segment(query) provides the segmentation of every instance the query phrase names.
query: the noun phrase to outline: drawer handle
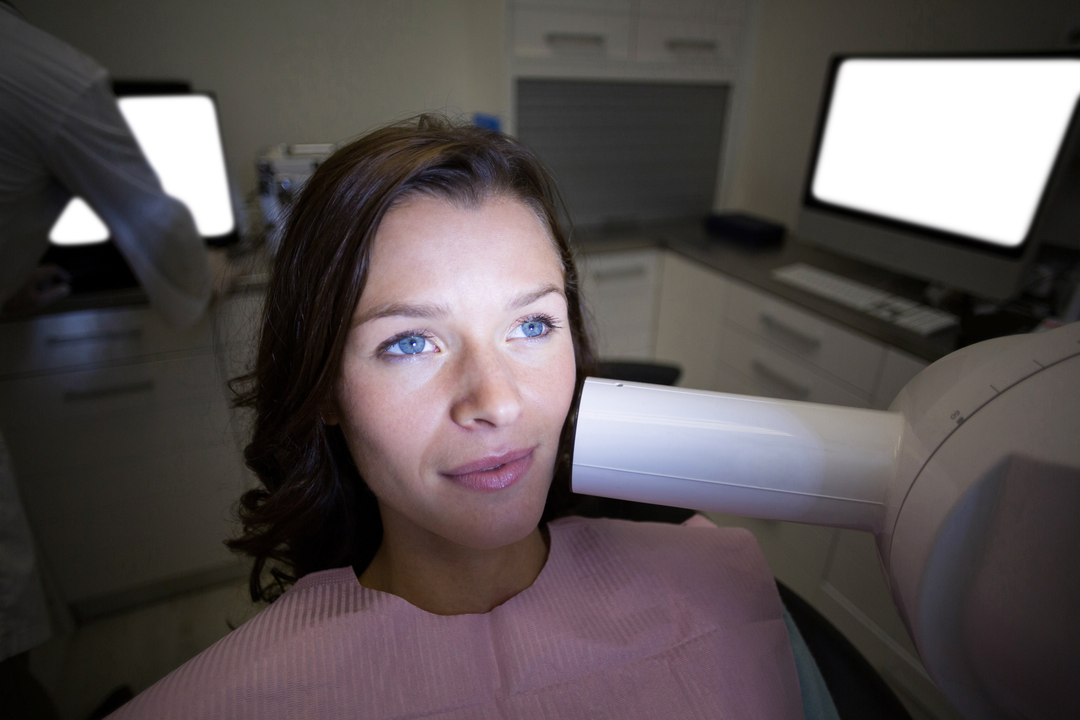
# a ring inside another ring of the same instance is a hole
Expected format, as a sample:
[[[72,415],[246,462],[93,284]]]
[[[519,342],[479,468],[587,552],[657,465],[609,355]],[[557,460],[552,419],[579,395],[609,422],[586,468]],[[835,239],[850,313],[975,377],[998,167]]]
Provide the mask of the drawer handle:
[[[545,43],[555,51],[588,52],[603,52],[606,40],[605,35],[594,33],[554,32],[545,35]]]
[[[142,328],[135,328],[135,329],[107,332],[76,335],[52,335],[47,337],[46,344],[52,346],[78,342],[107,341],[138,340],[142,337]]]
[[[598,282],[633,278],[647,275],[647,268],[642,265],[634,266],[603,271],[598,271],[593,274],[594,279]]]
[[[86,390],[66,390],[63,395],[64,403],[74,403],[92,401],[111,397],[152,392],[154,387],[152,379],[139,382],[129,383]]]
[[[751,364],[752,370],[759,376],[773,385],[778,386],[785,395],[791,399],[798,400],[804,400],[810,395],[811,389],[800,384],[786,377],[777,371],[769,367],[759,360],[754,359]]]
[[[718,42],[710,40],[687,38],[673,38],[665,41],[665,47],[671,52],[677,54],[692,54],[701,55],[705,54],[714,55],[718,54]]]
[[[822,344],[820,339],[806,334],[777,319],[771,315],[764,313],[760,315],[760,322],[766,329],[787,337],[797,343],[805,346],[809,349],[817,349]]]

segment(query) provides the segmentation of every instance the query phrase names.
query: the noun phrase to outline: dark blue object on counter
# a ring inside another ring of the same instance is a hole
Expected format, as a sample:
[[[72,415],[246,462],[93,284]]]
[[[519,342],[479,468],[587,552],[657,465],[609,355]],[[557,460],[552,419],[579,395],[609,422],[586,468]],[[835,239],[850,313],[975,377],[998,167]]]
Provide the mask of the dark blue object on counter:
[[[707,231],[711,236],[731,241],[753,248],[773,248],[782,245],[785,234],[784,225],[743,213],[719,213],[709,215],[704,223]]]

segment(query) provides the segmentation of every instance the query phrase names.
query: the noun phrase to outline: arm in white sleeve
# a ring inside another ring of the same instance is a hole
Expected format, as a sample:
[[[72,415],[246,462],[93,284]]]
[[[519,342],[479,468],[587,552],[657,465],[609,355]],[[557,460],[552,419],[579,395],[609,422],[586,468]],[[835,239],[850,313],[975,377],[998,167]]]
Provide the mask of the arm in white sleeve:
[[[115,242],[149,296],[152,307],[171,323],[182,326],[194,323],[205,311],[211,295],[212,285],[206,250],[189,211],[183,203],[165,194],[157,177],[145,158],[119,110],[104,78],[89,87],[69,109],[51,144],[47,162],[52,172],[71,192],[84,198],[109,227]]]

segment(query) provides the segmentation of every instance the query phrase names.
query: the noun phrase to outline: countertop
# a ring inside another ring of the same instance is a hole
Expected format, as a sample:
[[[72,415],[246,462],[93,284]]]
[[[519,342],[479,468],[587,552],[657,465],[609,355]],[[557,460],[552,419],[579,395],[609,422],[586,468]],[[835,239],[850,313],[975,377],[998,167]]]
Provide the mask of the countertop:
[[[575,244],[579,253],[591,253],[653,248],[665,248],[747,284],[775,295],[858,332],[930,362],[937,360],[960,346],[960,329],[954,327],[926,337],[775,280],[771,276],[772,269],[797,262],[802,262],[920,302],[924,283],[816,248],[789,235],[780,248],[761,250],[749,249],[742,245],[710,236],[699,221],[652,224],[635,230],[581,231],[575,233]]]
[[[931,362],[960,347],[960,330],[955,327],[926,337],[774,280],[769,272],[775,268],[796,262],[803,262],[921,302],[923,283],[816,248],[789,235],[781,247],[767,250],[755,250],[708,235],[699,221],[682,221],[650,224],[631,229],[575,231],[573,243],[579,254],[653,248],[667,249],[740,281],[782,298],[869,337]],[[268,281],[271,260],[262,249],[243,251],[210,249],[218,278],[218,297],[263,289]],[[146,306],[149,300],[141,287],[70,296],[47,307],[41,315],[120,307]]]

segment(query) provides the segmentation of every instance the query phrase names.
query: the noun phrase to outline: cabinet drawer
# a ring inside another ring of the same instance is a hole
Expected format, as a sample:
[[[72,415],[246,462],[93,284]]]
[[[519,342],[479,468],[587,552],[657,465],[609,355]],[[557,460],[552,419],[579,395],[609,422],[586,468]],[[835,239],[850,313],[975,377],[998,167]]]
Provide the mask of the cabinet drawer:
[[[642,17],[638,30],[636,60],[647,62],[716,65],[726,65],[735,63],[738,50],[736,46],[739,36],[738,27],[678,19]]]
[[[733,283],[730,291],[727,318],[742,328],[843,381],[869,396],[873,394],[885,350],[882,345],[832,324],[773,297],[738,284]]]
[[[174,452],[146,458],[136,465],[124,460],[89,465],[74,473],[44,473],[18,477],[26,508],[38,541],[66,602],[77,603],[233,564],[237,561],[222,543],[237,532],[230,514],[242,491],[241,471],[232,445],[191,452]],[[75,498],[94,498],[93,504],[80,505]]]
[[[522,58],[543,59],[571,58],[575,59],[624,60],[629,59],[630,13],[611,13],[518,7],[513,12],[513,45],[515,55]]]
[[[0,382],[0,421],[19,474],[62,471],[124,458],[135,459],[191,449],[195,450],[232,440],[228,434],[228,411],[212,354],[55,374]]]
[[[868,395],[859,394],[856,390],[843,387],[790,354],[767,343],[728,321],[725,324],[721,339],[720,360],[732,369],[752,380],[754,384],[762,388],[767,396],[793,400],[857,407],[869,407],[871,403]]]
[[[148,356],[168,352],[193,349],[209,349],[212,343],[212,318],[208,315],[193,327],[180,329],[168,326],[148,308],[123,308],[66,313],[40,317],[25,321],[0,324],[0,377],[61,369]]]

